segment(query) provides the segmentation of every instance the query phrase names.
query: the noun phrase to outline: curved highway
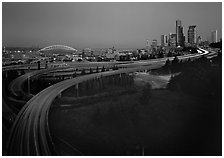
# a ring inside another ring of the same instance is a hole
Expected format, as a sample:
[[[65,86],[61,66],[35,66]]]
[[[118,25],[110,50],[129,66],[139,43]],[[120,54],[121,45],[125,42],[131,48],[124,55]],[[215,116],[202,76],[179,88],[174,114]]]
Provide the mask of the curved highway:
[[[17,78],[11,82],[9,86],[9,90],[11,91],[14,96],[26,95],[24,91],[22,90],[22,86],[23,84],[28,78],[40,75],[47,73],[53,72],[59,70],[63,70],[71,68],[72,67],[58,67],[56,68],[46,69],[34,71],[27,73]]]
[[[157,64],[160,63],[159,65],[152,65],[148,63],[143,63],[149,66],[140,66],[133,68],[120,69],[115,71],[110,71],[99,73],[82,76],[60,82],[49,87],[45,89],[30,99],[21,110],[16,118],[16,119],[11,130],[7,146],[7,151],[6,155],[49,155],[57,155],[57,152],[55,151],[54,144],[51,137],[51,134],[48,123],[48,115],[51,104],[55,98],[68,88],[74,85],[76,85],[84,81],[93,79],[97,77],[102,77],[119,74],[125,73],[129,73],[159,67],[161,67],[161,62],[165,61],[158,61]],[[202,53],[189,57],[191,58],[200,56],[206,53]],[[180,58],[178,59],[184,59],[188,57],[186,57]],[[81,154],[77,151],[76,151],[77,155]]]
[[[24,96],[26,95],[24,91],[22,90],[22,86],[23,84],[28,78],[40,75],[47,73],[53,72],[59,70],[63,70],[71,68],[74,66],[78,68],[79,67],[95,66],[108,64],[111,65],[117,65],[118,68],[123,67],[123,68],[134,67],[143,65],[156,64],[162,66],[162,65],[167,59],[172,60],[175,58],[173,57],[165,57],[167,58],[163,58],[148,60],[144,61],[126,62],[117,62],[113,63],[109,62],[91,63],[85,64],[87,63],[78,63],[64,67],[60,67],[48,69],[40,70],[35,71],[27,73],[17,78],[9,85],[9,89],[15,97],[16,96],[20,96],[20,95]],[[190,54],[182,56],[178,56],[178,58],[182,60],[190,58],[195,58],[204,55],[208,54],[209,52],[200,48],[198,49],[204,51],[204,53],[196,54]]]
[[[17,70],[21,68],[24,68],[29,69],[27,68],[33,69],[37,69],[38,67],[37,63],[35,64],[24,64],[18,65],[4,66],[2,67],[2,71],[14,70],[15,68]],[[40,64],[40,68],[44,68],[45,65],[44,64]]]

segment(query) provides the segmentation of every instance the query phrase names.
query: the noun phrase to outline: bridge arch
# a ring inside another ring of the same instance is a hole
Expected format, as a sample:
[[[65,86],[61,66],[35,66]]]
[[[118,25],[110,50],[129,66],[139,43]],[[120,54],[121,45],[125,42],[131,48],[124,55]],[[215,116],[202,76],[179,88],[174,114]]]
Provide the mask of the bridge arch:
[[[63,45],[50,45],[52,46],[48,46],[43,48],[39,50],[39,52],[52,51],[62,50],[67,51],[72,51],[76,52],[77,50],[71,47]]]

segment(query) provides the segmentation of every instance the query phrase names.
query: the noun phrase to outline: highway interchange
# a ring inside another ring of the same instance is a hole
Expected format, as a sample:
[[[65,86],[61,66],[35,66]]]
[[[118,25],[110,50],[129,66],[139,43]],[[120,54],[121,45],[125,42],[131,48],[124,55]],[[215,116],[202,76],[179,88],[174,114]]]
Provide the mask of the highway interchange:
[[[49,128],[48,119],[48,115],[50,107],[54,99],[62,93],[63,91],[72,86],[91,79],[114,75],[118,74],[135,72],[158,68],[162,66],[168,58],[163,58],[161,59],[157,59],[146,61],[138,61],[131,63],[117,63],[117,67],[122,67],[122,69],[117,70],[91,74],[77,77],[59,82],[45,89],[34,96],[25,104],[18,114],[14,123],[11,130],[7,146],[7,151],[6,155],[42,155],[46,156],[51,155],[57,155],[51,136],[51,132]],[[69,65],[65,67],[54,68],[39,70],[27,73],[14,80],[10,85],[9,90],[15,95],[27,95],[21,88],[24,83],[28,77],[32,77],[52,72],[59,70],[65,70],[72,67],[74,65]],[[184,60],[190,58],[196,58],[209,53],[208,51],[202,50],[205,52],[183,56],[179,56],[178,59]],[[79,155],[81,154],[77,151],[73,151]],[[168,59],[172,60],[173,56]]]

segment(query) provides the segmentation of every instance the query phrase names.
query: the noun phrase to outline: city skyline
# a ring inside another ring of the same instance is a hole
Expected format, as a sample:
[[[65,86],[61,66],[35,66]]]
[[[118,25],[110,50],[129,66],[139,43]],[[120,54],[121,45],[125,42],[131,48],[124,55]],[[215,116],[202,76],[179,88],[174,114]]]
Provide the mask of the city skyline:
[[[63,44],[78,48],[88,47],[95,48],[104,48],[108,47],[125,48],[138,48],[145,47],[145,41],[147,40],[152,41],[153,39],[160,40],[162,34],[176,33],[176,20],[180,20],[184,31],[185,39],[187,34],[187,30],[190,25],[197,25],[197,35],[201,36],[203,40],[207,40],[207,38],[211,36],[211,30],[218,30],[218,41],[221,37],[222,33],[222,18],[222,5],[220,2],[210,3],[212,2],[170,3],[165,2],[155,3],[145,2],[143,3],[2,3],[3,8],[2,12],[3,16],[2,23],[2,30],[3,46],[37,46],[42,47],[55,44]],[[209,8],[213,12],[208,12]]]

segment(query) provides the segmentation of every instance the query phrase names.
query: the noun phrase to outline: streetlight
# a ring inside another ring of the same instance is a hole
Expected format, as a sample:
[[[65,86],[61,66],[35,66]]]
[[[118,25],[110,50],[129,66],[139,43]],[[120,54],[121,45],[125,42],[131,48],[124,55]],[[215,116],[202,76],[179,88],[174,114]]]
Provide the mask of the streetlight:
[[[30,95],[30,74],[28,77],[28,95]]]

